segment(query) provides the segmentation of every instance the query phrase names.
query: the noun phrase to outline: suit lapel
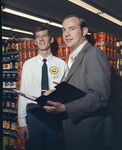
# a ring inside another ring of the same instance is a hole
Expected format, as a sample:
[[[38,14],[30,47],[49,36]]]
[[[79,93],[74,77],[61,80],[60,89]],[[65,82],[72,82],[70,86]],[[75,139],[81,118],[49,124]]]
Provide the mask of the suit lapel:
[[[71,77],[80,64],[82,62],[83,56],[84,56],[86,51],[88,48],[89,47],[91,46],[88,42],[79,53],[76,59],[73,63],[69,71],[67,76],[66,81],[68,81]]]

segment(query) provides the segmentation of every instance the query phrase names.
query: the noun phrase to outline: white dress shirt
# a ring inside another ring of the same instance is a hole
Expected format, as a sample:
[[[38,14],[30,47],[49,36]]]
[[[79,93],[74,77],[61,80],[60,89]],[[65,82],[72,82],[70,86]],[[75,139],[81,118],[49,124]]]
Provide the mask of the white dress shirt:
[[[33,96],[38,97],[41,95],[41,84],[42,72],[43,58],[39,53],[37,56],[30,59],[25,62],[23,66],[21,80],[21,84],[20,91],[21,91]],[[49,89],[55,89],[53,88],[57,85],[56,84],[52,82],[55,82],[60,83],[67,67],[66,63],[62,60],[56,57],[51,54],[51,55],[46,58],[47,60],[48,73]],[[27,104],[32,103],[37,103],[33,101],[32,101],[21,96],[19,96],[18,114],[19,125],[20,127],[25,126],[27,126],[26,121],[26,117],[27,113],[26,112],[26,108]]]

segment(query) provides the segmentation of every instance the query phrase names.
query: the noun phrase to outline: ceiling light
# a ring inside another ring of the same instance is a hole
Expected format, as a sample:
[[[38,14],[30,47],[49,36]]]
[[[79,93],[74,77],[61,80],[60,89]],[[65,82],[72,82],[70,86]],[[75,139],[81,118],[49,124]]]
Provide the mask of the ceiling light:
[[[62,25],[54,22],[51,22],[47,24],[49,24],[55,26],[62,28]]]
[[[2,26],[2,29],[9,30],[16,32],[20,32],[21,33],[33,35],[33,34],[34,33],[23,30],[13,28]]]
[[[100,16],[109,20],[121,26],[122,26],[122,21],[119,20],[105,13],[102,13],[98,15],[100,15]]]
[[[6,37],[2,36],[2,39],[9,39],[11,37]]]
[[[80,0],[67,0],[78,5],[92,12],[97,14],[98,13],[102,11],[98,9],[97,9],[94,7]]]
[[[5,12],[19,16],[29,19],[41,22],[46,23],[50,22],[47,20],[41,19],[41,18],[30,15],[17,11],[11,9],[5,8],[1,11]]]
[[[119,20],[109,15],[94,7],[86,3],[81,0],[67,0],[75,4],[88,10],[94,13],[99,15],[104,18],[109,20],[110,21],[115,23],[121,26],[122,26],[122,21]]]
[[[48,20],[43,19],[38,17],[27,14],[17,11],[7,8],[3,8],[2,11],[8,13],[22,17],[36,21],[49,24],[55,26],[62,28],[60,27],[62,27],[61,24],[56,23],[52,22],[51,22]]]
[[[33,33],[31,32],[26,31],[17,29],[12,29],[12,31],[23,33],[33,35]]]
[[[8,27],[2,26],[2,29],[8,30],[12,30],[12,28]]]

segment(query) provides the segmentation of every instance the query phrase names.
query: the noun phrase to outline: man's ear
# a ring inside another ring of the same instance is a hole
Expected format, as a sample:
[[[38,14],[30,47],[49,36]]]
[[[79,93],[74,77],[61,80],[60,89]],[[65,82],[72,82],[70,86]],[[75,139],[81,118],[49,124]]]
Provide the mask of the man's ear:
[[[52,44],[54,41],[54,37],[51,37],[51,40],[50,40]]]
[[[85,37],[86,36],[88,32],[88,28],[86,27],[84,27],[83,30],[83,34],[81,34]]]

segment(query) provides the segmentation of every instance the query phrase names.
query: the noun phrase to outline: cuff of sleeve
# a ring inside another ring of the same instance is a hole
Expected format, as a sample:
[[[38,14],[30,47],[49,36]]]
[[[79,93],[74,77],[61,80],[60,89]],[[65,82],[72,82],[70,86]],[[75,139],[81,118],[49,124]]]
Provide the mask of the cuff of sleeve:
[[[26,120],[27,119],[23,118],[19,120],[19,127],[22,127],[27,126],[26,121]]]

